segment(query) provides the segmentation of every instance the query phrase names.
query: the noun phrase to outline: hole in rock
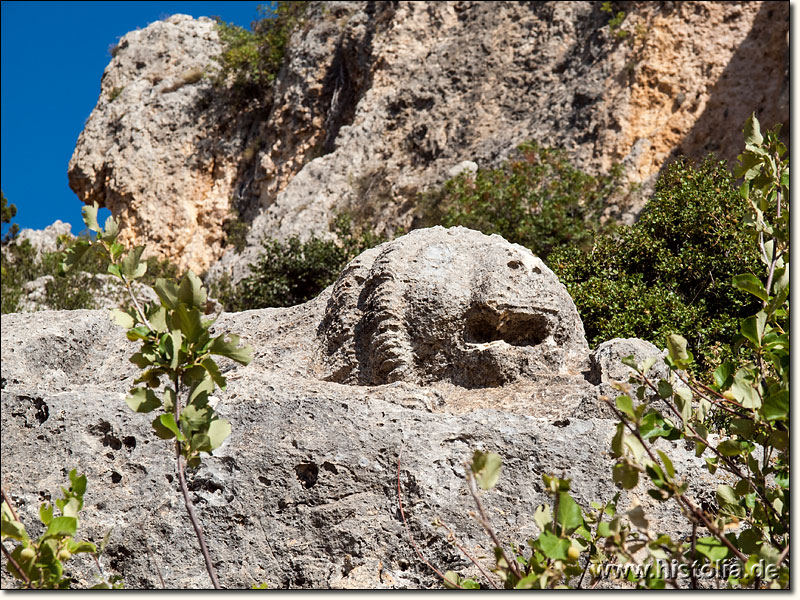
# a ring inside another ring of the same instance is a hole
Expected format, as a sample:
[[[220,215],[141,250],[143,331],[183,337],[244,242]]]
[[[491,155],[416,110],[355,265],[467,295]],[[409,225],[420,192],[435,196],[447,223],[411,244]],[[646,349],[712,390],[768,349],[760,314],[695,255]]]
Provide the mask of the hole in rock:
[[[466,312],[465,319],[465,324],[464,340],[469,343],[486,343],[501,340],[515,346],[534,346],[543,342],[550,334],[550,324],[545,316],[541,314],[506,311],[498,311],[484,305],[475,305]]]
[[[324,462],[322,466],[325,470],[334,474],[338,474],[338,470],[335,465],[331,463],[326,461],[327,462]]]
[[[315,463],[311,462],[298,464],[295,468],[296,475],[302,484],[304,488],[308,489],[316,484],[318,479],[319,469]]]
[[[112,472],[111,476],[112,482],[116,484],[120,482],[122,478],[122,475],[116,472]]]

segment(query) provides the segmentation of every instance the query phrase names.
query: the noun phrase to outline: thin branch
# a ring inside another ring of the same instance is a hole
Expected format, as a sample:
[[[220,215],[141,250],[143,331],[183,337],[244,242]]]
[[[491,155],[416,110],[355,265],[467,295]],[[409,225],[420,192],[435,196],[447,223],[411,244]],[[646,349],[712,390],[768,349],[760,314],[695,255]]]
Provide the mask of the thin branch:
[[[215,589],[221,589],[214,566],[211,560],[205,541],[202,528],[195,514],[193,504],[189,496],[188,489],[185,478],[185,468],[183,462],[183,457],[181,451],[180,441],[176,438],[175,443],[177,466],[177,472],[187,511],[201,549],[205,562],[207,571],[211,579]],[[176,372],[174,377],[175,393],[175,403],[174,410],[176,423],[179,423],[180,411],[179,380],[179,376]]]
[[[159,566],[158,562],[151,552],[149,546],[145,540],[145,547],[149,557],[151,558],[156,568],[157,573],[162,587],[162,589],[166,589],[165,583]]]
[[[779,556],[777,560],[776,564],[779,565],[785,560],[788,555],[789,550],[791,546],[787,543],[784,549]]]
[[[690,573],[692,589],[697,589],[698,585],[697,576],[694,566],[695,565],[696,551],[697,527],[697,522],[693,522],[692,525],[691,548],[691,556]]]
[[[714,534],[714,536],[731,550],[744,565],[747,561],[747,557],[742,554],[710,521],[705,515],[703,511],[696,507],[692,501],[684,494],[679,495],[675,493],[674,497],[679,506],[691,513],[702,521],[706,528]],[[639,441],[648,455],[655,464],[660,464],[637,429],[631,426],[630,422],[619,412],[609,399],[604,398],[604,400],[609,406],[618,418]]]
[[[3,488],[0,486],[0,492],[2,495],[3,500],[5,500],[10,511],[15,520],[19,522],[20,521],[14,509],[13,504]]]
[[[465,469],[469,491],[473,498],[480,514],[480,522],[483,527],[492,540],[496,547],[499,548],[504,559],[515,576],[519,579],[523,578],[516,560],[510,561],[506,554],[503,546],[491,525],[489,519],[481,502],[474,478],[471,473],[469,466],[466,466]]]
[[[400,480],[400,467],[403,450],[403,446],[401,446],[397,463],[397,474],[396,479],[397,483],[398,503],[402,520],[411,544],[420,560],[440,577],[443,581],[455,586],[459,589],[465,589],[456,582],[448,581],[444,575],[425,558],[414,539],[412,535],[405,516],[402,501],[402,496]]]
[[[438,518],[440,524],[446,528],[449,533],[454,545],[476,566],[494,589],[500,589],[500,587],[493,581],[491,577],[482,565],[463,548],[456,538],[451,528]]]
[[[11,555],[6,548],[2,542],[0,542],[0,546],[4,555],[5,555],[7,559],[21,576],[25,581],[27,586],[31,586],[31,581],[29,578],[16,561]]]
[[[218,579],[206,545],[202,529],[199,522],[196,517],[185,480],[183,458],[180,452],[179,442],[176,441],[177,453],[177,466],[181,489],[183,493],[185,503],[189,517],[196,534],[206,565],[206,567],[215,589],[221,589]]]
[[[129,295],[133,302],[136,310],[140,318],[145,325],[151,330],[153,329],[139,304],[133,292],[132,287],[132,282],[128,281],[122,274],[121,276],[122,280],[125,285]]]

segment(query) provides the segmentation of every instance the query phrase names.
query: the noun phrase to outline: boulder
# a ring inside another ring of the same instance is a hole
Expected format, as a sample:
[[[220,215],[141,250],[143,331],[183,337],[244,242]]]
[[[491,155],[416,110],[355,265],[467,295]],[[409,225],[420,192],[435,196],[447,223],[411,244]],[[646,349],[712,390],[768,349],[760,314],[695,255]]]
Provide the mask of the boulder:
[[[552,271],[526,248],[507,242],[498,235],[489,236],[461,227],[448,229],[436,227],[416,231],[367,251],[349,264],[332,288],[331,298],[319,330],[326,379],[339,382],[378,385],[395,381],[419,383],[446,381],[469,388],[493,387],[536,374],[559,374],[579,367],[588,350],[581,321],[571,297]]]

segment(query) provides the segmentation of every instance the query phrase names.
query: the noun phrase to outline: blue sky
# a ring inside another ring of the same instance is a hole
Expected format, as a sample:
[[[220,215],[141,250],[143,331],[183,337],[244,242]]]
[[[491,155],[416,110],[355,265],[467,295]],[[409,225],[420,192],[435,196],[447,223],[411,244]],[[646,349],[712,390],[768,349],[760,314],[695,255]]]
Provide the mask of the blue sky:
[[[18,206],[15,221],[23,228],[43,228],[58,219],[71,223],[73,234],[84,229],[80,210],[83,205],[68,186],[67,167],[78,137],[98,98],[102,73],[111,58],[109,50],[123,34],[177,13],[199,16],[219,16],[225,21],[249,28],[251,22],[259,17],[258,6],[267,2],[240,1],[230,2],[215,1],[41,2],[3,1],[0,23],[0,135],[1,139],[0,168],[2,189],[9,202]]]

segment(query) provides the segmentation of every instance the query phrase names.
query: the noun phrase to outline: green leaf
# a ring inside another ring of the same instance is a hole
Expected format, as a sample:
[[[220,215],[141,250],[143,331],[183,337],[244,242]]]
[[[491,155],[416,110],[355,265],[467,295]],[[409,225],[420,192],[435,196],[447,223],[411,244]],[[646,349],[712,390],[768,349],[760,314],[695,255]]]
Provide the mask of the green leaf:
[[[735,492],[733,488],[727,485],[721,484],[717,486],[716,496],[719,506],[723,506],[726,504],[738,504],[738,497]]]
[[[168,355],[170,358],[170,369],[175,371],[180,363],[180,358],[182,342],[182,336],[181,331],[176,329],[171,331],[167,339],[169,340],[168,349]]]
[[[736,456],[742,454],[742,450],[738,442],[729,439],[721,442],[717,448],[718,451],[724,456]]]
[[[730,389],[733,394],[735,399],[745,408],[759,409],[761,405],[761,401],[756,389],[756,384],[753,379],[753,375],[749,368],[743,367],[737,371],[734,377],[733,383]]]
[[[10,537],[17,540],[25,540],[29,539],[24,526],[20,521],[14,520],[9,510],[7,513],[7,504],[3,502],[3,508],[1,529],[3,537]]]
[[[179,441],[184,441],[185,438],[178,428],[172,414],[162,414],[155,419],[152,423],[156,435],[162,439],[171,439],[176,436]]]
[[[207,301],[207,296],[200,279],[189,269],[181,280],[178,292],[178,300],[191,308],[204,309]]]
[[[158,278],[153,286],[153,288],[164,306],[169,309],[175,309],[178,302],[178,288],[173,282],[162,278]]]
[[[735,369],[734,363],[727,361],[723,363],[715,370],[713,375],[717,386],[721,389],[729,388],[730,381]]]
[[[53,517],[53,505],[48,503],[42,503],[39,508],[39,514],[41,522],[46,526],[49,525]]]
[[[190,449],[192,452],[197,451],[202,451],[210,453],[213,449],[211,446],[210,438],[205,434],[199,433],[191,437],[190,443]]]
[[[621,362],[625,365],[630,367],[635,371],[639,371],[637,362],[634,355],[632,355],[621,358]]]
[[[760,131],[760,125],[754,113],[753,112],[746,122],[743,131],[745,142],[746,145],[759,146],[763,143],[763,137]]]
[[[99,206],[96,202],[91,206],[84,206],[82,209],[83,220],[88,229],[95,232],[102,232],[97,221],[97,215]]]
[[[109,264],[107,268],[107,272],[112,275],[120,279],[122,279],[121,272],[119,266],[120,265],[113,264]]]
[[[729,550],[721,541],[714,537],[703,537],[696,540],[696,550],[713,562],[721,560],[728,556]]]
[[[85,553],[89,553],[96,554],[97,550],[96,545],[92,543],[87,541],[79,541],[71,539],[67,541],[66,547],[72,554]]]
[[[538,506],[535,510],[533,518],[535,523],[539,528],[540,531],[545,531],[550,523],[552,523],[552,512],[550,506],[544,504]]]
[[[581,508],[568,493],[562,492],[559,495],[558,512],[557,521],[565,529],[567,533],[571,533],[577,527],[584,524],[584,521]]]
[[[675,402],[681,413],[681,418],[684,424],[684,429],[685,429],[692,416],[692,393],[690,389],[686,387],[679,387],[674,390],[674,396]]]
[[[112,214],[105,221],[103,234],[102,239],[109,242],[113,242],[117,235],[119,230],[118,225]]]
[[[153,310],[148,315],[148,320],[150,323],[153,330],[159,333],[165,333],[169,329],[166,322],[166,309],[162,306],[155,306]]]
[[[447,571],[444,576],[443,584],[449,589],[459,589],[459,575],[453,571]]]
[[[671,461],[668,456],[662,450],[656,450],[663,463],[666,470],[667,474],[670,479],[674,478],[675,474],[675,470],[673,465]]]
[[[56,501],[57,506],[60,508],[63,516],[77,518],[80,509],[83,503],[77,498],[71,497],[64,500]]]
[[[539,547],[546,557],[555,560],[566,560],[568,551],[571,545],[568,539],[558,537],[548,531],[543,531],[538,538]]]
[[[112,309],[110,312],[110,317],[112,321],[116,324],[125,329],[130,329],[134,327],[135,323],[134,318],[128,313],[118,309]]]
[[[69,474],[69,476],[71,483],[71,492],[81,500],[81,508],[82,506],[82,499],[86,490],[88,481],[85,474],[78,475],[76,469],[72,469]]]
[[[679,366],[689,362],[689,354],[687,350],[687,341],[683,336],[676,334],[670,334],[667,339],[667,347],[670,358]]]
[[[209,347],[209,352],[215,354],[227,357],[243,365],[249,364],[252,359],[252,349],[250,346],[238,347],[240,340],[239,336],[234,334],[230,334],[230,341],[226,341],[223,334],[213,339]]]
[[[208,373],[215,384],[224,392],[226,388],[226,379],[221,373],[217,364],[210,356],[202,360],[201,364]]]
[[[643,361],[641,365],[641,372],[646,375],[649,371],[657,361],[659,357],[657,356],[650,356]]]
[[[661,398],[670,398],[673,394],[673,389],[671,385],[667,380],[661,379],[658,383],[657,390],[658,388],[658,393]]]
[[[484,452],[476,450],[473,455],[472,466],[472,471],[479,486],[484,490],[488,490],[494,487],[499,478],[502,465],[502,459],[499,454],[492,452]]]
[[[69,272],[74,266],[78,264],[91,247],[85,240],[79,240],[66,250],[64,255],[64,259],[61,264],[61,270],[65,273]]]
[[[130,251],[120,263],[120,271],[123,276],[130,281],[141,277],[146,273],[147,267],[147,262],[140,262],[141,255],[144,249],[144,246],[139,246]]]
[[[664,437],[671,440],[679,438],[680,432],[659,413],[655,412],[650,412],[643,417],[640,427],[640,432],[644,440],[659,437]]]
[[[139,413],[147,413],[161,407],[161,402],[151,388],[147,388],[137,387],[130,390],[130,395],[124,400],[132,410]]]
[[[748,292],[763,301],[767,301],[768,297],[767,291],[761,281],[748,272],[747,274],[737,275],[732,278],[732,282],[734,287],[742,291]]]
[[[629,396],[625,395],[621,395],[617,397],[615,402],[618,409],[624,414],[632,421],[636,421],[636,416],[633,408],[633,404],[632,400]]]
[[[231,425],[226,419],[217,419],[212,421],[209,427],[207,434],[210,440],[212,450],[218,448],[231,433]]]
[[[151,332],[146,326],[142,325],[130,329],[126,332],[126,336],[130,341],[143,340],[147,340],[151,333]]]
[[[742,323],[741,328],[742,335],[752,342],[756,348],[760,348],[766,322],[767,315],[764,311],[760,311],[757,315],[746,318]]]
[[[788,419],[789,411],[789,400],[790,398],[788,389],[783,389],[767,397],[761,409],[762,416],[769,422]]]
[[[43,537],[43,539],[65,536],[75,536],[77,529],[77,518],[73,516],[61,516],[59,517],[54,517],[51,521],[46,532]]]
[[[612,474],[613,481],[620,484],[625,489],[633,489],[638,483],[639,474],[638,470],[627,464],[622,463],[618,463],[613,467]]]
[[[612,439],[611,446],[611,452],[614,457],[621,457],[624,453],[624,447],[623,442],[625,435],[625,426],[623,422],[618,422],[616,432]]]
[[[641,531],[649,531],[649,524],[642,506],[637,504],[637,505],[628,510],[626,514],[635,527]]]
[[[201,319],[201,314],[198,308],[187,308],[187,305],[180,303],[177,306],[173,314],[173,326],[177,326],[184,335],[190,344],[194,343],[197,341],[204,330]]]
[[[196,406],[192,404],[188,404],[181,412],[180,419],[182,423],[182,429],[188,436],[190,432],[203,428],[208,422],[213,413],[213,409],[206,406]]]

